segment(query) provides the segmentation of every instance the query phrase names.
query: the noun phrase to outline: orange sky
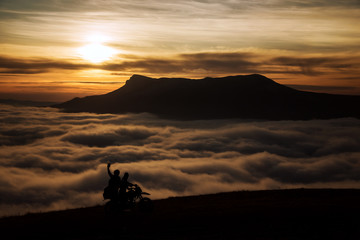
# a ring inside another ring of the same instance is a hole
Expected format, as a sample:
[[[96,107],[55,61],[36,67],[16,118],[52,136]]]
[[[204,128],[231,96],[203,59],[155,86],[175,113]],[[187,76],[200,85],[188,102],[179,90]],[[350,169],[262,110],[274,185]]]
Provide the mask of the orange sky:
[[[154,77],[182,77],[197,78],[244,74],[260,73],[279,82],[300,89],[333,93],[360,94],[360,4],[358,0],[330,1],[321,0],[315,1],[304,0],[300,1],[285,0],[255,1],[173,0],[175,1],[103,0],[82,1],[74,0],[0,0],[0,98],[13,98],[25,100],[64,101],[79,96],[105,93],[120,88],[132,74],[141,74]]]

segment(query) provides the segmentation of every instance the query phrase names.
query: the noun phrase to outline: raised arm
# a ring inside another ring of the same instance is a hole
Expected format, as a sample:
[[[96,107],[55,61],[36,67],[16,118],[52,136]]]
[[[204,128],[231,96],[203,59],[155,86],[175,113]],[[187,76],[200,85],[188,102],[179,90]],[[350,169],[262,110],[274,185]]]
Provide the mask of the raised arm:
[[[113,175],[110,170],[111,163],[108,163],[107,166],[107,167],[108,174],[111,178]]]

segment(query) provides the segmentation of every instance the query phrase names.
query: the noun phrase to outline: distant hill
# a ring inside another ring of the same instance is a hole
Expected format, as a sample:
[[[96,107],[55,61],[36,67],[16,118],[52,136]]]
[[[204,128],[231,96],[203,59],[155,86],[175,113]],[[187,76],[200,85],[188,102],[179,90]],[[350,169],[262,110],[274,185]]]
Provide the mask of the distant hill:
[[[265,240],[286,239],[300,240],[305,239],[346,239],[355,240],[360,239],[359,217],[360,211],[360,190],[352,189],[292,189],[287,190],[251,191],[245,191],[163,199],[154,201],[154,211],[146,214],[136,210],[121,212],[118,217],[112,218],[105,217],[102,206],[28,215],[15,217],[0,218],[0,230],[2,239],[76,239],[80,240],[111,239],[154,239],[158,240],[173,239],[261,239]]]
[[[206,78],[198,80],[179,78],[164,78],[156,79],[138,75],[133,75],[124,86],[108,94],[78,98],[52,106],[70,112],[118,113],[135,113],[146,112],[155,114],[161,117],[177,119],[210,119],[233,118],[280,120],[323,119],[345,117],[360,117],[360,96],[337,95],[299,91],[277,83],[270,79],[258,74],[239,76],[232,76],[220,78]]]

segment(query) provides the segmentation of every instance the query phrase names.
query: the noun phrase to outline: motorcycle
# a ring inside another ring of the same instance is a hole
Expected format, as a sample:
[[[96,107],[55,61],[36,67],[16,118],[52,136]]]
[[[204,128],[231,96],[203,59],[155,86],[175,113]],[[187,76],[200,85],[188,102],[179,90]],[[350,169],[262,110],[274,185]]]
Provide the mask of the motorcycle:
[[[147,197],[143,197],[143,195],[150,195],[149,193],[145,192],[143,192],[141,188],[136,184],[133,185],[128,187],[125,196],[119,196],[116,201],[113,199],[109,201],[105,204],[105,215],[109,216],[113,216],[117,215],[123,211],[126,210],[132,210],[137,207],[141,212],[145,212],[147,213],[152,211],[153,209],[153,203],[151,199]]]

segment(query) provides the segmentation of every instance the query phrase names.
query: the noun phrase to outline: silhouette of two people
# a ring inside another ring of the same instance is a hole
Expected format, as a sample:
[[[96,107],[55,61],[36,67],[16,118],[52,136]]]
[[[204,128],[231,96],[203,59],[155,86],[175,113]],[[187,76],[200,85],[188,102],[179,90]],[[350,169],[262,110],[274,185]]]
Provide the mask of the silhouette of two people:
[[[108,193],[108,197],[109,197],[111,201],[119,201],[123,204],[126,204],[128,198],[127,193],[127,189],[132,186],[134,185],[128,181],[129,175],[126,171],[122,179],[120,177],[120,172],[117,168],[112,174],[110,170],[111,163],[108,163],[107,168],[108,174],[110,178],[109,180],[107,189]]]

